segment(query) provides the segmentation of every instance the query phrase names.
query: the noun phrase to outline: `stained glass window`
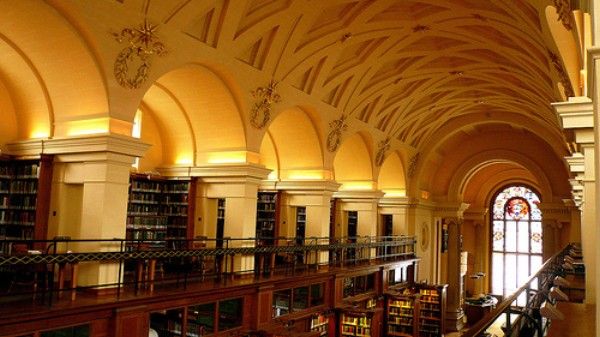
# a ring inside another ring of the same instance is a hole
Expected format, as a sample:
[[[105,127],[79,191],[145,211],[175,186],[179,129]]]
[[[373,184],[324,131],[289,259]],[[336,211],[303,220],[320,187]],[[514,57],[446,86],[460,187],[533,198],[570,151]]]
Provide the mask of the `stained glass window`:
[[[493,201],[492,208],[492,225],[492,293],[502,295],[506,298],[522,285],[529,277],[541,267],[542,261],[542,214],[539,208],[540,199],[534,191],[524,186],[513,186],[502,189]],[[524,301],[524,298],[517,301]]]

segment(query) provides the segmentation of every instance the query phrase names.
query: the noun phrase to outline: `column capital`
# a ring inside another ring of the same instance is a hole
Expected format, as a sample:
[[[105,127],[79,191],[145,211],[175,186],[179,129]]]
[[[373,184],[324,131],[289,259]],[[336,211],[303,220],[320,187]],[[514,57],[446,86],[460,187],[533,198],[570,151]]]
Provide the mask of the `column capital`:
[[[465,211],[469,208],[470,204],[459,202],[457,203],[441,203],[436,206],[434,210],[434,216],[446,218],[455,218],[462,219]]]

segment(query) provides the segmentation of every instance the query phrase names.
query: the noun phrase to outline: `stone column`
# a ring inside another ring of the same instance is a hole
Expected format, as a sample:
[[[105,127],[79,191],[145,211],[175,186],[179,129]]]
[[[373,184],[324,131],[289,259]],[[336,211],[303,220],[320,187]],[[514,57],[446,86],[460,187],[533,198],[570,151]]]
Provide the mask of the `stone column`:
[[[446,330],[453,331],[460,331],[463,326],[463,321],[464,313],[462,309],[463,293],[463,282],[461,274],[461,248],[462,224],[458,218],[445,218],[444,220],[448,230],[448,245],[447,247],[448,261],[447,284],[448,282],[446,320],[445,324]]]
[[[378,230],[378,202],[383,196],[382,191],[342,191],[334,193],[334,197],[338,198],[336,220],[336,236],[343,236],[347,235],[347,223],[345,222],[344,211],[357,211],[358,217],[357,236],[378,236]],[[376,252],[374,247],[370,252],[366,252],[371,256],[375,256]]]
[[[599,116],[600,118],[600,86],[598,82],[600,77],[600,49],[596,45],[596,41],[593,41],[594,47],[588,48],[588,78],[590,79],[588,91],[593,101],[593,125],[600,125]],[[590,184],[584,185],[584,189],[590,189],[593,191],[585,192],[584,199],[584,203],[589,203],[589,207],[582,211],[582,224],[586,224],[586,221],[592,220],[588,227],[582,228],[582,238],[586,237],[588,232],[593,231],[595,236],[596,221],[600,216],[600,196],[600,184]],[[586,303],[593,303],[595,304],[600,302],[600,292],[596,291],[596,286],[600,271],[595,264],[589,265],[586,261]],[[593,131],[594,146],[591,150],[594,157],[592,161],[593,165],[590,174],[593,173],[593,177],[587,177],[595,180],[595,176],[600,174],[600,155],[594,155],[599,152],[600,138],[600,128],[594,127]],[[583,251],[586,259],[589,257],[596,261],[600,261],[600,249],[595,249],[595,247],[589,247]],[[596,335],[600,334],[600,310],[596,310]],[[596,18],[600,13],[600,6],[594,6],[594,14]]]
[[[598,166],[596,153],[597,147],[598,130],[594,130],[594,126],[598,125],[597,116],[597,97],[593,97],[595,103],[587,97],[571,97],[568,102],[554,103],[553,107],[561,120],[563,128],[574,131],[573,139],[571,139],[571,156],[564,158],[575,178],[571,183],[573,187],[573,200],[580,206],[581,212],[581,242],[586,264],[586,303],[596,303],[597,292],[596,287],[597,274],[596,262],[600,249],[596,249],[596,239],[597,235],[596,224],[599,200],[595,197],[599,192],[595,182],[595,177]],[[596,59],[600,54],[596,50],[593,65],[597,63]],[[593,71],[599,71],[595,65]],[[597,89],[591,91],[596,95]],[[591,77],[597,79],[597,74]]]
[[[137,139],[120,135],[91,135],[71,138],[18,142],[10,145],[11,153],[27,154],[40,153],[54,155],[54,175],[50,209],[51,215],[49,221],[48,236],[67,235],[74,239],[125,239],[127,210],[129,176],[135,157],[142,156],[150,146]],[[111,289],[119,281],[118,274],[119,263],[115,262],[104,262],[100,263],[87,263],[79,267],[78,286],[96,285],[105,285]],[[121,244],[108,242],[70,244],[69,249],[76,252],[94,252],[119,251]]]
[[[220,164],[212,166],[198,166],[189,168],[189,175],[198,177],[198,185],[196,201],[197,205],[197,214],[195,218],[195,236],[206,236],[214,238],[214,234],[209,236],[209,227],[216,225],[216,219],[212,219],[209,215],[211,211],[207,210],[207,205],[211,204],[208,199],[225,198],[225,220],[223,236],[233,238],[254,238],[256,234],[256,217],[258,188],[263,179],[267,178],[270,170],[261,165],[251,164]],[[233,261],[233,265],[228,265],[228,271],[240,274],[251,273],[254,269],[254,256],[242,256],[236,255]],[[256,244],[254,240],[235,240],[228,243],[230,247],[252,247]],[[168,170],[161,170],[161,173],[180,176],[186,172],[177,172],[177,168]],[[214,233],[214,228],[210,228],[210,233]],[[212,213],[216,215],[216,209]]]
[[[283,212],[289,215],[281,219],[281,226],[286,228],[281,228],[280,233],[287,237],[291,237],[295,236],[296,221],[292,218],[295,214],[290,209],[301,206],[306,208],[306,223],[305,232],[306,244],[328,244],[331,235],[330,230],[331,202],[334,193],[341,185],[333,181],[325,180],[317,180],[315,181],[284,181],[277,183],[277,190],[282,191],[282,209],[286,209],[291,212]],[[329,261],[329,255],[327,251],[322,251],[315,257],[311,256],[307,257],[309,263],[318,262],[318,265],[323,266],[327,265]],[[322,239],[317,241],[309,239],[312,237]]]

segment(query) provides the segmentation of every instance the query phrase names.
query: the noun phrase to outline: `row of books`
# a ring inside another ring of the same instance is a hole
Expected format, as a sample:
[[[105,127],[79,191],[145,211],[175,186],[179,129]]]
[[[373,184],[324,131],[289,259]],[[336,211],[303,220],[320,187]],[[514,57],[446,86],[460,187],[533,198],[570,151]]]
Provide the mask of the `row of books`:
[[[27,211],[26,212],[9,210],[0,210],[0,224],[4,225],[7,224],[14,224],[19,225],[32,226],[35,222],[36,211]]]
[[[29,165],[17,165],[19,166],[11,165],[4,165],[0,166],[0,178],[27,178],[38,177],[39,165],[35,164]]]
[[[0,189],[0,193],[7,194],[37,194],[37,180],[11,180],[9,186],[3,185]]]

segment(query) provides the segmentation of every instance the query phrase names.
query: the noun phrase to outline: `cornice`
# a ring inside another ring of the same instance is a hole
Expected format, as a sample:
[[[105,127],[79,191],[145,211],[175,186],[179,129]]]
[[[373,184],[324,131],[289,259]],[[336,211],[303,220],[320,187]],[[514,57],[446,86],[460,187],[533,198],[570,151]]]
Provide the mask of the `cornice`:
[[[218,164],[207,166],[199,166],[185,167],[181,166],[165,167],[157,169],[161,174],[167,176],[192,176],[197,177],[202,181],[208,183],[224,183],[229,182],[233,183],[253,181],[257,183],[267,178],[271,170],[261,165],[249,163],[237,163],[235,164]]]
[[[566,102],[557,102],[551,104],[562,122],[563,128],[567,129],[590,128],[594,127],[593,103],[591,99],[587,97],[572,97]]]
[[[362,200],[366,201],[369,200],[379,199],[383,198],[384,194],[383,192],[378,190],[360,191],[353,191],[345,190],[343,191],[338,191],[334,193],[334,197],[340,199],[344,200],[345,199],[350,202],[354,202]]]
[[[103,135],[91,135],[62,138],[42,139],[22,140],[7,144],[9,154],[27,157],[38,157],[42,154],[72,156],[82,159],[90,155],[96,158],[98,153],[110,153],[118,155],[133,157],[139,157],[144,156],[146,152],[151,146],[136,138],[115,134],[105,134]]]
[[[265,184],[276,190],[283,190],[290,193],[322,192],[328,192],[335,193],[339,191],[340,184],[332,180],[298,180],[294,181],[278,181],[271,184]]]

